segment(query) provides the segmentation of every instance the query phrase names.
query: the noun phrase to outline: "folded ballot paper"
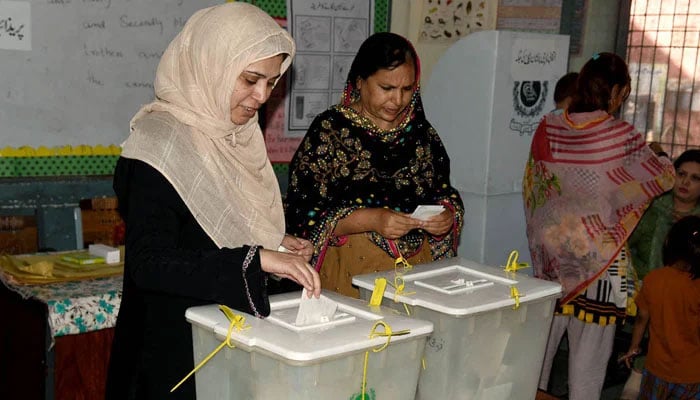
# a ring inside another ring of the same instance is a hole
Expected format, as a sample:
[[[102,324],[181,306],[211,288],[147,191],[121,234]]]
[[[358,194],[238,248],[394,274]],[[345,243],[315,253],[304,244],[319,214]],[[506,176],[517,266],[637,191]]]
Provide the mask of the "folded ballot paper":
[[[440,205],[420,205],[416,207],[416,208],[410,216],[415,219],[423,220],[427,220],[437,215],[438,215],[444,211],[444,206]]]
[[[298,327],[329,322],[333,320],[338,306],[336,302],[322,295],[318,298],[314,297],[315,296],[308,297],[306,289],[303,289],[302,292],[295,324]]]

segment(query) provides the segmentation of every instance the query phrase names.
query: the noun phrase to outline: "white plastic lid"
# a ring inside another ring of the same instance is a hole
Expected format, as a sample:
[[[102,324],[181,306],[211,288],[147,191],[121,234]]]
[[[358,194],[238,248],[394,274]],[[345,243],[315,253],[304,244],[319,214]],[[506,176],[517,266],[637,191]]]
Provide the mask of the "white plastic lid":
[[[428,321],[418,320],[399,315],[394,311],[387,308],[370,307],[366,301],[346,297],[330,291],[323,291],[323,295],[338,303],[337,311],[330,321],[313,326],[297,327],[293,325],[300,302],[301,292],[281,294],[270,297],[271,309],[270,317],[262,319],[234,310],[234,312],[245,317],[245,322],[251,328],[240,331],[234,330],[231,337],[233,344],[250,351],[258,348],[273,354],[280,358],[296,362],[317,361],[375,348],[386,343],[387,337],[369,338],[373,325],[378,321],[384,321],[393,331],[410,330],[408,334],[391,337],[391,343],[414,339],[431,334],[433,330],[433,324]],[[214,332],[219,340],[224,340],[228,332],[229,321],[216,304],[189,308],[185,315],[189,322]],[[385,331],[379,326],[376,331],[380,333]]]
[[[352,284],[369,291],[374,291],[376,278],[382,277],[386,279],[388,284],[384,293],[384,297],[414,306],[419,306],[446,314],[460,316],[484,312],[506,307],[512,307],[516,301],[511,295],[511,287],[516,287],[521,305],[545,297],[561,295],[561,286],[557,283],[534,278],[521,274],[506,271],[502,268],[491,267],[458,257],[414,266],[411,270],[401,274],[405,284],[403,292],[410,294],[394,296],[395,290],[390,284],[394,283],[395,274],[393,270],[385,271],[353,277]]]

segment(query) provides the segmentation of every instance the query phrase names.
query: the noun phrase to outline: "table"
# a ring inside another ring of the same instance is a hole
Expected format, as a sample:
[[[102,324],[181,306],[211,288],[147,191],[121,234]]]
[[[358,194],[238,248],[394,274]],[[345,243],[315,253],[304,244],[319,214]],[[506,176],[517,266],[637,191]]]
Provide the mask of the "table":
[[[53,399],[88,400],[104,398],[105,383],[113,332],[121,298],[122,276],[39,285],[15,285],[0,271],[0,308],[4,317],[0,327],[0,399]]]

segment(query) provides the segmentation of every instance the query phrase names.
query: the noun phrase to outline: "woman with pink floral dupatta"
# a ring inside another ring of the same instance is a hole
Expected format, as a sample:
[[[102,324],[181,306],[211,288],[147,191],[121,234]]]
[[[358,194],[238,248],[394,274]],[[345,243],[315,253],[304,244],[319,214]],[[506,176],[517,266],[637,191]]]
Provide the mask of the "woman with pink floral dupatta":
[[[625,61],[610,52],[593,55],[580,71],[576,93],[569,108],[559,115],[549,113],[541,122],[533,138],[530,155],[525,171],[523,192],[530,250],[536,277],[562,283],[563,295],[557,305],[545,356],[539,388],[546,391],[553,359],[562,337],[567,332],[569,351],[569,400],[587,400],[599,398],[604,381],[607,363],[611,355],[616,325],[623,322],[633,286],[628,287],[629,259],[625,243],[652,199],[673,186],[673,167],[666,158],[659,158],[646,144],[643,137],[628,123],[613,117],[630,93],[630,77]]]

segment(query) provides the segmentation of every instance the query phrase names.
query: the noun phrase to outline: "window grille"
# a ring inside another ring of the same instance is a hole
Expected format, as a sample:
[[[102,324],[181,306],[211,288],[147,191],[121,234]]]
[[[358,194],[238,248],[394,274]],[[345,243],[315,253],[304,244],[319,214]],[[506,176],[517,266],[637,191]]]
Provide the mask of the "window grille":
[[[632,81],[631,94],[622,110],[622,117],[636,127],[638,131],[645,135],[648,142],[658,141],[670,156],[675,157],[690,148],[700,148],[700,58],[700,0],[631,0],[626,55]]]

